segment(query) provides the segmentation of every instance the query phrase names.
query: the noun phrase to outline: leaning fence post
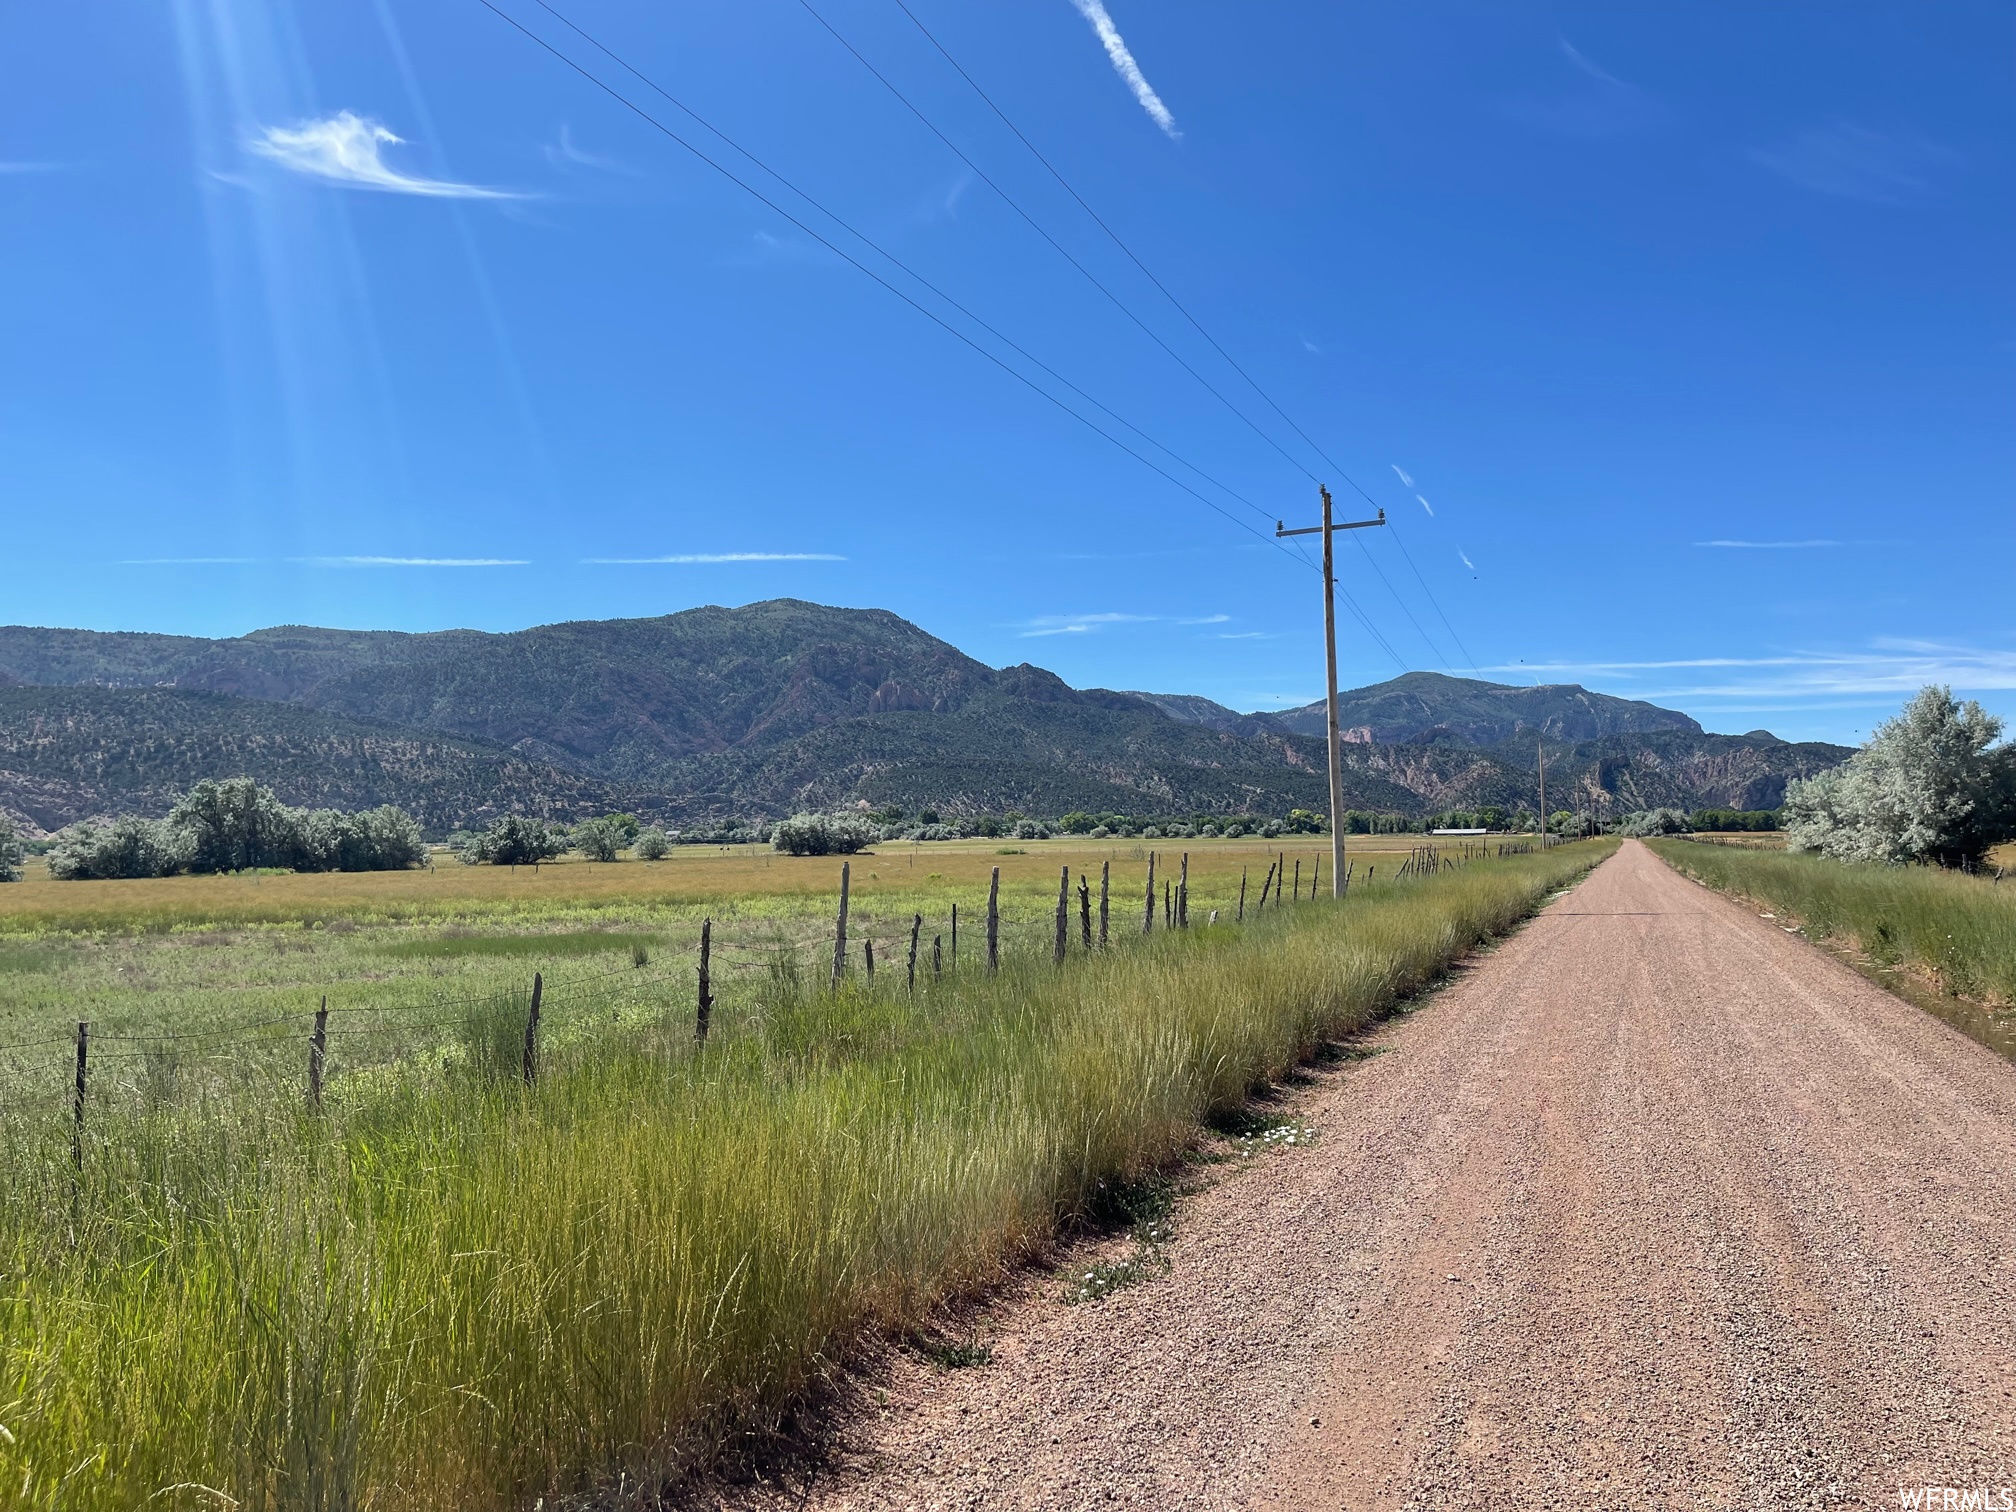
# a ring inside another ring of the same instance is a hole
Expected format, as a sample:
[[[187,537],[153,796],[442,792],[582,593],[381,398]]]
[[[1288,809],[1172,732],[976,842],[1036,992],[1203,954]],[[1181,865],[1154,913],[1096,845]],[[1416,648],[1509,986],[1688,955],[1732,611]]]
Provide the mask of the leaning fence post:
[[[1061,965],[1065,957],[1067,938],[1069,887],[1067,866],[1060,868],[1060,886],[1055,915],[1055,926],[1053,950],[1053,962]]]
[[[1187,929],[1187,891],[1188,853],[1182,853],[1179,879],[1176,892],[1176,922],[1178,927]]]
[[[1154,889],[1155,853],[1151,850],[1148,855],[1148,863],[1144,904],[1144,915],[1143,934],[1152,933],[1154,918],[1154,908],[1155,902]]]
[[[987,951],[987,969],[990,975],[998,970],[999,922],[998,897],[1000,869],[998,865],[992,868],[988,898],[986,927]]]
[[[906,990],[914,994],[917,959],[921,933],[922,917],[920,912],[914,915],[907,960]]]
[[[1098,942],[1102,950],[1106,947],[1108,940],[1110,877],[1110,859],[1102,863]]]
[[[543,973],[535,973],[530,1006],[525,1030],[521,1074],[524,1082],[529,1086],[536,1082],[537,1072],[537,1035],[543,990]]]
[[[711,919],[703,921],[700,943],[696,1021],[696,1041],[704,1043],[707,1037],[713,1002],[711,990]]]
[[[1255,909],[1256,917],[1263,912],[1275,879],[1277,868],[1275,864],[1270,861],[1270,869],[1263,883],[1263,889]]]
[[[1320,853],[1313,864],[1312,883],[1310,898],[1312,902],[1317,899],[1320,881],[1321,859]]]
[[[1089,880],[1081,873],[1079,884],[1079,896],[1082,944],[1085,951],[1090,952],[1093,946],[1091,919]]]
[[[89,1024],[81,1020],[76,1026],[72,1153],[74,1166],[81,1171],[83,1156],[83,1142],[86,1112]]]
[[[849,903],[849,892],[851,863],[843,862],[841,882],[836,923],[836,936],[831,979],[831,988],[837,991],[846,971],[846,933]]]
[[[872,937],[864,940],[864,953],[866,985],[872,990],[874,979],[875,961]]]
[[[1248,867],[1242,864],[1242,870],[1239,894],[1236,922],[1243,922],[1245,910],[1248,880]]]
[[[314,1016],[314,1025],[310,1041],[308,1080],[308,1107],[311,1112],[321,1111],[327,1032],[328,1007],[326,994]]]

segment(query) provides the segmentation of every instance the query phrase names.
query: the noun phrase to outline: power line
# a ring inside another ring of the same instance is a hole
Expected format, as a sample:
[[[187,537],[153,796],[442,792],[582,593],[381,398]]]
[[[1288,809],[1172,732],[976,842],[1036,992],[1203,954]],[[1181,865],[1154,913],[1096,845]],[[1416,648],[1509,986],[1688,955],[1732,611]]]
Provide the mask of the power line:
[[[907,0],[893,0],[927,41],[1009,130],[1096,225],[1217,353],[1276,414],[1329,466],[1336,471],[1337,475],[1355,491],[1376,507],[1377,503],[1294,419],[1273,397],[1231,354],[1211,333],[1181,300],[1167,286],[1119,234],[1090,204],[994,100],[979,83],[921,20],[911,8]],[[1415,575],[1436,611],[1457,641],[1460,648],[1461,643],[1433,591],[1416,567]],[[1314,481],[1314,475],[1290,456],[1290,461]],[[1270,437],[1265,437],[1284,456],[1289,455]],[[807,0],[800,1],[810,9]],[[1472,658],[1473,671],[1477,669]],[[1465,649],[1466,659],[1470,655]],[[1241,419],[1247,418],[1241,413]],[[1253,423],[1248,419],[1249,427]]]
[[[1400,534],[1394,531],[1392,538],[1410,567],[1449,633],[1473,671],[1482,677],[1481,669],[1455,629],[1407,550]]]
[[[1229,411],[1312,482],[1320,480],[1252,420],[1066,248],[877,68],[807,0],[798,0],[802,7],[905,107],[1077,271]]]
[[[1041,397],[1137,461],[1240,528],[1306,566],[1310,563],[1290,552],[1075,409],[828,238],[564,52],[511,16],[492,0],[476,0],[511,27],[755,199]],[[816,210],[998,340],[1173,458],[1178,455],[1119,416],[982,319],[712,124],[544,0],[534,0],[546,12]],[[1178,458],[1179,464],[1208,479],[1202,471]]]
[[[1436,645],[1387,577],[1382,568],[1362,539],[1354,536],[1366,560],[1401,610],[1429,648],[1432,656],[1438,661],[1447,664],[1447,659]]]

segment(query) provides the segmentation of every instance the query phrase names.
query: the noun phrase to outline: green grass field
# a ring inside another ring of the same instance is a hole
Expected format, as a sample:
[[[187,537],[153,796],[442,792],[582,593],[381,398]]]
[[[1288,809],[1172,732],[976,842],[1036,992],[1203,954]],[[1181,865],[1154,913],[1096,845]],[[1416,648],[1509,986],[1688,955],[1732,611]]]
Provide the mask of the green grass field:
[[[1848,865],[1814,854],[1715,846],[1680,840],[1650,841],[1656,852],[1684,872],[1724,892],[1764,904],[1798,922],[1812,939],[1843,939],[1875,965],[1913,969],[1931,979],[1944,992],[2001,1008],[2016,1007],[2016,884],[1931,868]]]
[[[720,853],[662,862],[364,877],[201,878],[0,888],[0,1068],[0,1486],[18,1507],[508,1507],[668,1475],[706,1456],[726,1432],[773,1417],[865,1330],[908,1327],[948,1298],[991,1281],[1119,1183],[1180,1155],[1200,1127],[1331,1038],[1359,1028],[1609,851],[1592,843],[1393,882],[1398,856],[1354,846],[1363,869],[1348,903],[1303,902],[1233,925],[1240,867],[1257,901],[1263,846],[1191,841],[1191,930],[1139,934],[1145,860],[1093,845],[1009,843],[855,857],[856,932],[889,952],[921,911],[929,941],[961,907],[960,968],[906,993],[898,969],[827,990],[835,862]],[[1050,961],[1058,866],[1114,866],[1113,949],[1084,952],[1073,898],[1070,959]],[[693,1043],[693,941],[701,917],[720,921],[719,1003],[707,1046]],[[327,1103],[318,1117],[303,1108],[306,1015],[327,993],[332,1011]],[[73,1163],[68,1031],[90,1019],[95,1047],[80,1165]],[[1003,867],[1007,943],[999,976],[981,970],[979,922],[989,868]],[[527,986],[549,966],[536,1087],[518,1079]],[[1321,842],[1302,842],[1305,891]]]

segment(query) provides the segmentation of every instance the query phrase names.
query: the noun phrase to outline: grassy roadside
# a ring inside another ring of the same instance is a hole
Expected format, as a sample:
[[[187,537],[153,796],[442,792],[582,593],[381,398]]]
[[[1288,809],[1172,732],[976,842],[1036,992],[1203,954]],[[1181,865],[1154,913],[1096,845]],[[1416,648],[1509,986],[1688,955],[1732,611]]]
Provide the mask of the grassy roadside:
[[[1769,906],[1799,921],[1811,939],[1845,939],[1878,967],[1905,967],[1929,977],[1947,994],[2000,1007],[2016,1006],[2016,885],[1920,867],[1853,866],[1818,856],[1711,846],[1676,840],[1648,841],[1658,856],[1709,887]]]
[[[774,1414],[863,1329],[904,1325],[1039,1246],[1107,1180],[1161,1163],[1185,1145],[1202,1119],[1437,977],[1459,955],[1508,928],[1612,848],[1582,844],[1274,912],[1251,924],[1158,935],[1059,969],[1035,956],[906,996],[894,982],[823,991],[816,962],[781,954],[753,1008],[696,1052],[685,1017],[641,1016],[555,1046],[532,1092],[472,1060],[453,1075],[422,1061],[336,1082],[324,1118],[305,1117],[291,1082],[192,1097],[138,1087],[96,1126],[74,1191],[64,1120],[6,1114],[0,1133],[0,1484],[17,1507],[512,1507],[613,1482],[658,1484],[730,1426]]]

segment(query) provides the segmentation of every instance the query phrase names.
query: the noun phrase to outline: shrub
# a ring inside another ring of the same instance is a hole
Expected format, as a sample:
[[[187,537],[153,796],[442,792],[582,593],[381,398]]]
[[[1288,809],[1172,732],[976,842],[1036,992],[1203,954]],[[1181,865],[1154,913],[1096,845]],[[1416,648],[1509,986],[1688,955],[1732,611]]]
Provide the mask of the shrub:
[[[609,863],[616,861],[621,850],[631,837],[626,832],[621,820],[629,816],[606,816],[601,818],[586,820],[574,827],[570,837],[572,846],[593,861]]]
[[[521,865],[538,863],[558,855],[567,848],[567,836],[562,828],[542,819],[504,816],[466,842],[458,855],[465,864]]]
[[[670,838],[662,827],[652,826],[641,831],[636,838],[633,848],[635,855],[644,860],[653,861],[663,858],[669,851],[671,844]]]
[[[1093,826],[1087,833],[1088,837],[1094,839],[1102,839],[1107,838],[1113,833],[1108,826],[1102,824]]]
[[[776,824],[770,840],[776,850],[797,856],[853,854],[874,841],[877,832],[864,818],[853,815],[827,815],[803,813]]]
[[[1039,821],[1023,819],[1015,824],[1012,837],[1017,839],[1028,840],[1051,838],[1052,832],[1051,827]]]
[[[87,821],[64,830],[47,858],[51,877],[61,880],[90,880],[148,878],[171,875],[184,869],[189,859],[186,835],[168,823],[123,815],[109,821]]]
[[[25,849],[18,832],[10,818],[0,814],[0,882],[12,882],[21,880]]]

